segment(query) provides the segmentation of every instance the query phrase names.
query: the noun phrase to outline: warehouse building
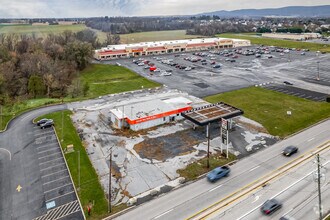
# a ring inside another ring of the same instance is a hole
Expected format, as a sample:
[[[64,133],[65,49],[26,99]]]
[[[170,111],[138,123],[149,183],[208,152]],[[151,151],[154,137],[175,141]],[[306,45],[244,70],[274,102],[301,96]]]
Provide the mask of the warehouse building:
[[[184,52],[206,50],[227,48],[247,46],[250,46],[251,44],[249,40],[232,39],[224,38],[201,38],[199,39],[192,39],[180,40],[168,41],[146,42],[132,44],[110,45],[104,48],[99,49],[94,51],[94,58],[98,60],[107,60],[119,58],[125,58],[141,56],[148,55],[153,55]]]
[[[136,131],[153,127],[159,125],[178,120],[183,119],[181,115],[182,112],[192,109],[191,104],[192,103],[189,99],[182,97],[176,97],[163,100],[161,99],[156,99],[148,101],[136,103],[118,107],[110,110],[110,116],[111,122],[113,127],[119,129],[125,128],[129,128]]]
[[[321,36],[321,34],[317,33],[303,33],[299,34],[291,33],[263,33],[262,36],[263,37],[273,38],[278,39],[295,40],[300,41],[304,41],[306,40],[320,38]]]

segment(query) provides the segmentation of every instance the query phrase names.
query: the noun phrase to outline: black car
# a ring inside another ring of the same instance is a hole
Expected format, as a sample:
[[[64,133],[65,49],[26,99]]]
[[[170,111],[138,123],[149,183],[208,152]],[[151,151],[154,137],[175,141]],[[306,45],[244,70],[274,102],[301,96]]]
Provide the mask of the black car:
[[[283,155],[286,156],[290,156],[295,153],[297,153],[298,149],[297,147],[293,146],[289,146],[285,148],[282,152]]]
[[[283,83],[287,85],[292,85],[294,84],[288,81],[284,81]]]
[[[275,199],[269,199],[271,200],[267,200],[261,207],[261,212],[266,215],[270,215],[271,214],[282,207],[282,204],[278,201]]]
[[[39,126],[41,127],[39,128],[44,129],[50,127],[52,127],[54,124],[53,120],[49,119],[51,120],[49,120]]]
[[[38,121],[37,122],[36,124],[39,126],[44,123],[48,121],[50,119],[44,118]]]

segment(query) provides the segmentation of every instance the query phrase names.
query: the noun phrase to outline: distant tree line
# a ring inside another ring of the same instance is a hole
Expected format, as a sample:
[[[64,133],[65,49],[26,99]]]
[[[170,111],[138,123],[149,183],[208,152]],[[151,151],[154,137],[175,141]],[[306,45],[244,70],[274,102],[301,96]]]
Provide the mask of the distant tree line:
[[[0,34],[0,104],[3,105],[28,98],[45,97],[54,97],[59,98],[69,95],[73,96],[86,95],[89,87],[87,84],[80,83],[77,77],[79,73],[89,65],[93,52],[93,48],[99,46],[100,44],[94,32],[89,30],[84,30],[76,33],[69,31],[65,31],[61,34],[56,35],[50,34],[44,38],[39,38],[33,35]]]
[[[253,26],[251,25],[246,25],[238,23],[226,22],[213,22],[201,25],[203,24],[198,24],[194,25],[193,29],[189,29],[185,32],[188,34],[196,35],[213,36],[216,34],[226,33],[230,32],[231,33],[253,32]]]
[[[125,34],[139,32],[150,31],[173,30],[177,30],[188,29],[193,28],[194,22],[189,19],[172,17],[109,17],[105,17],[91,18],[86,19],[85,23],[88,27],[106,32],[109,32],[113,34]]]

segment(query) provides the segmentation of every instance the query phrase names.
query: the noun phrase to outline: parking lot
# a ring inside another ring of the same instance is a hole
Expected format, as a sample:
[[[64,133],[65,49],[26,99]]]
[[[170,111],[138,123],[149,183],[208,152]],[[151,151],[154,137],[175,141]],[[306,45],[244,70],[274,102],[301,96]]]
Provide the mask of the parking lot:
[[[38,212],[43,214],[39,217],[35,218],[36,220],[51,219],[83,219],[83,215],[81,211],[80,205],[78,200],[68,171],[59,145],[53,128],[40,129],[39,125],[33,125],[33,134],[35,139],[33,143],[38,161],[42,185],[44,204]]]
[[[289,81],[293,83],[295,87],[301,88],[327,94],[330,94],[330,78],[329,74],[330,66],[330,55],[296,49],[292,50],[288,50],[270,47],[253,47],[231,49],[216,51],[203,51],[198,54],[193,52],[176,54],[169,54],[128,59],[123,59],[108,61],[102,61],[105,63],[121,65],[130,69],[147,78],[165,85],[171,88],[176,88],[198,97],[204,97],[210,95],[242,88],[268,82],[275,82],[281,84],[285,81]],[[156,71],[150,71],[150,63],[154,64]],[[249,51],[254,53],[245,55],[245,53]],[[220,68],[214,68],[219,64]],[[317,79],[318,74],[320,76],[318,81]],[[142,62],[143,64],[137,65]]]

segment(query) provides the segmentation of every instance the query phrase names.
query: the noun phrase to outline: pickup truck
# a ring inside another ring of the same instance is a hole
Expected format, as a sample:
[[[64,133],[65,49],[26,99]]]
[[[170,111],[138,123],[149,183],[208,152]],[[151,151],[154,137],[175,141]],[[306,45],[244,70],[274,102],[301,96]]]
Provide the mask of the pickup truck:
[[[220,178],[228,176],[230,172],[230,168],[227,166],[220,166],[222,167],[218,167],[214,169],[210,172],[207,175],[207,179],[211,182],[215,182],[217,180],[222,179]]]

